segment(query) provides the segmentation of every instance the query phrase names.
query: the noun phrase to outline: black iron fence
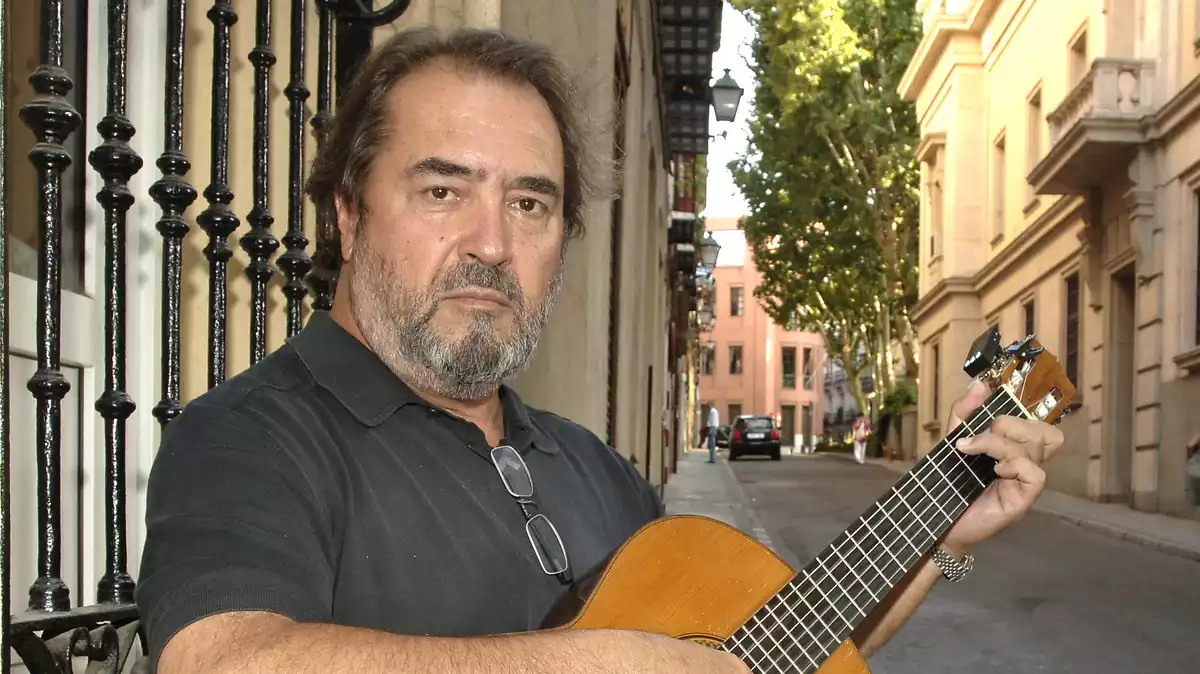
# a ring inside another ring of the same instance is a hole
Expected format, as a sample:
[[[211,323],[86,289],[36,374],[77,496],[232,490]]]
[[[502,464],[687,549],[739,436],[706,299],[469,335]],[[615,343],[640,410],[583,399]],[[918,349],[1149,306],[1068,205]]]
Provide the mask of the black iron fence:
[[[135,199],[129,187],[131,177],[147,168],[130,144],[138,121],[127,115],[127,69],[132,20],[128,0],[90,0],[107,15],[106,45],[88,45],[88,54],[107,49],[106,110],[96,127],[103,141],[85,159],[104,183],[95,198],[104,211],[103,259],[105,282],[101,292],[105,322],[102,390],[93,406],[102,419],[105,457],[104,511],[106,559],[93,604],[80,607],[64,577],[61,477],[63,429],[62,404],[70,389],[61,361],[64,224],[71,225],[63,204],[64,172],[85,158],[70,155],[68,139],[82,132],[83,117],[69,96],[77,76],[64,65],[65,10],[87,1],[39,0],[39,64],[27,75],[35,96],[20,109],[20,119],[36,139],[27,158],[36,173],[36,194],[9,192],[7,171],[0,170],[0,218],[6,235],[0,238],[0,505],[0,674],[20,665],[32,672],[113,672],[138,670],[143,644],[133,595],[136,582],[127,569],[126,423],[136,408],[126,384],[127,217]],[[151,411],[162,426],[181,413],[181,292],[185,238],[190,228],[184,214],[199,196],[183,149],[185,60],[201,56],[186,49],[188,30],[212,33],[211,171],[202,194],[207,204],[195,219],[209,240],[203,252],[208,265],[208,386],[218,385],[226,375],[229,239],[242,225],[231,206],[234,196],[229,183],[230,141],[231,29],[238,20],[254,20],[255,44],[248,57],[254,69],[252,200],[247,232],[237,242],[251,260],[245,270],[251,289],[250,363],[266,355],[268,298],[276,268],[282,272],[288,336],[301,329],[303,304],[310,295],[313,308],[328,309],[332,301],[333,273],[314,265],[304,227],[303,191],[305,133],[313,133],[318,148],[331,118],[336,71],[339,89],[370,46],[371,28],[394,21],[406,10],[409,0],[395,0],[378,9],[368,0],[216,0],[207,12],[208,26],[188,26],[186,0],[160,0],[167,8],[166,26],[146,26],[138,31],[165,29],[164,146],[154,165],[161,176],[148,191],[161,213],[156,227],[161,239],[161,397]],[[25,211],[36,214],[36,248],[36,372],[24,386],[36,401],[35,419],[10,419],[9,377],[10,323],[9,241],[11,205],[30,199]],[[270,74],[278,59],[272,49],[271,12],[290,11],[287,99],[288,169],[285,176],[269,176]],[[37,550],[12,549],[11,452],[36,452]],[[5,48],[0,50],[0,117],[8,118],[10,70],[20,66],[8,57],[9,36],[33,26],[12,24],[10,11],[18,1],[0,0],[0,28]],[[305,52],[307,18],[314,2],[318,24],[315,114],[306,120],[308,57]],[[26,598],[10,596],[12,560],[22,555],[36,555],[37,576]],[[267,201],[271,180],[287,180],[286,232],[277,239]],[[34,446],[9,446],[16,423],[32,425]],[[6,125],[0,140],[0,161],[11,167],[8,140],[15,131]],[[317,220],[318,234],[332,224]]]

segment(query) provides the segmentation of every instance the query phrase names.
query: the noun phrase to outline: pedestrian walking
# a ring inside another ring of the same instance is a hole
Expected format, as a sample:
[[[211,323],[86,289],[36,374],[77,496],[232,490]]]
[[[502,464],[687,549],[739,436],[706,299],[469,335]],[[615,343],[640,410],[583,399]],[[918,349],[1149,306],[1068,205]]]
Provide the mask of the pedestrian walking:
[[[859,415],[853,424],[852,430],[854,441],[854,453],[855,459],[859,464],[863,464],[865,459],[867,440],[869,436],[870,424],[864,415]]]
[[[708,438],[707,438],[709,453],[709,458],[708,463],[712,464],[716,464],[716,445],[719,422],[719,413],[714,405],[709,408],[707,423],[708,429]]]

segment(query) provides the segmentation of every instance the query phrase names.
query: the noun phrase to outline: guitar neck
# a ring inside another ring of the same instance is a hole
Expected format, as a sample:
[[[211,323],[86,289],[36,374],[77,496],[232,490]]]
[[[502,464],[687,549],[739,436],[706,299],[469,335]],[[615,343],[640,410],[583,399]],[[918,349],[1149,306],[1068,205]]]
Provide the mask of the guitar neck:
[[[956,440],[985,431],[996,416],[1029,416],[1005,388],[998,388],[970,417],[946,437],[759,610],[725,644],[726,649],[741,657],[755,671],[815,671],[906,575],[994,479],[995,461],[987,456],[966,456],[953,447]]]

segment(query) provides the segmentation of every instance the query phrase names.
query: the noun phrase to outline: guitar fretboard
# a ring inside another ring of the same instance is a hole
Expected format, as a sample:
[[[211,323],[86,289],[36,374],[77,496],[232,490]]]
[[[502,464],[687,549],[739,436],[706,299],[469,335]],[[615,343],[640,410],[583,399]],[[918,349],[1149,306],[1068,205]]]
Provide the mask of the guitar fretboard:
[[[955,440],[985,431],[997,416],[1028,416],[1023,407],[1005,388],[999,388],[968,418],[908,472],[726,641],[723,648],[740,657],[754,672],[815,672],[820,666],[923,557],[994,478],[995,460],[983,455],[966,456],[953,447]]]

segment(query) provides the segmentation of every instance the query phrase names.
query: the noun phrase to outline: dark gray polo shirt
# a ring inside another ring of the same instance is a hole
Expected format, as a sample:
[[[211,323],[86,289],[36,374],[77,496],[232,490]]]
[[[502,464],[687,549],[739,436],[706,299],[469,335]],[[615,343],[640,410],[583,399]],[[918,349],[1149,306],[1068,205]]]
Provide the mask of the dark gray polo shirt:
[[[147,630],[154,664],[166,640],[188,624],[208,615],[235,610],[267,610],[301,621],[320,621],[412,634],[460,636],[536,629],[564,586],[541,570],[526,534],[521,508],[505,489],[488,455],[490,447],[480,429],[421,400],[368,349],[324,313],[315,313],[303,331],[262,361],[187,405],[182,415],[167,427],[149,479],[146,540],[136,597]],[[526,407],[510,389],[502,388],[506,443],[520,450],[534,479],[537,507],[557,526],[577,579],[600,566],[638,527],[663,514],[656,493],[627,460],[582,427],[556,415]]]

